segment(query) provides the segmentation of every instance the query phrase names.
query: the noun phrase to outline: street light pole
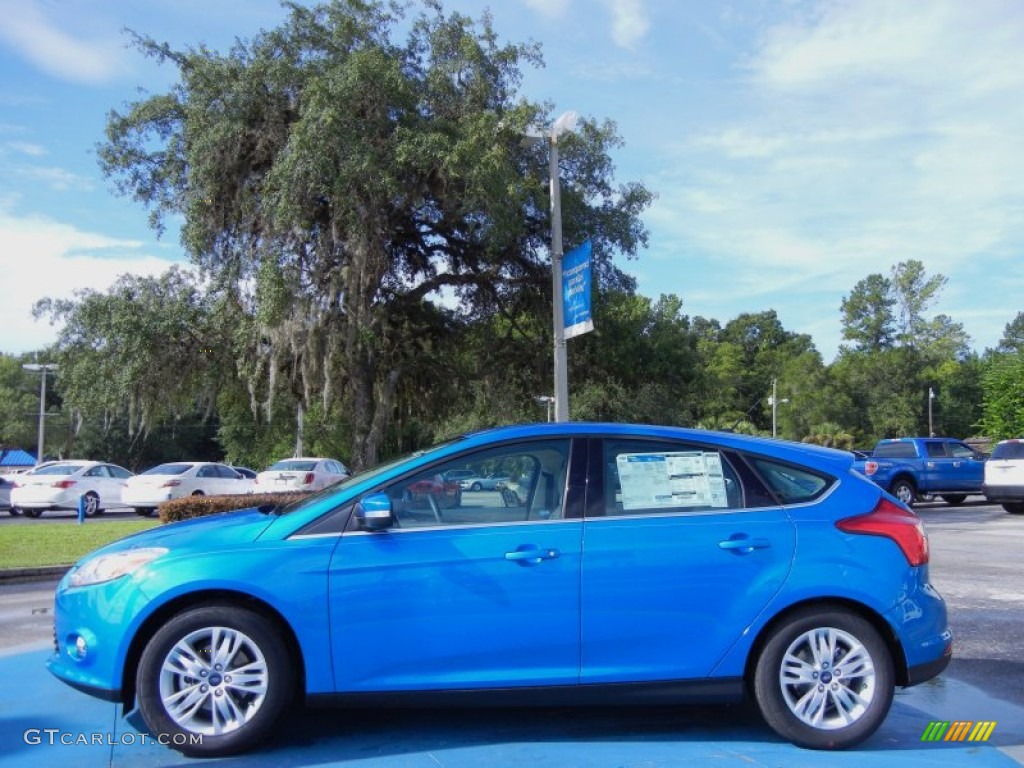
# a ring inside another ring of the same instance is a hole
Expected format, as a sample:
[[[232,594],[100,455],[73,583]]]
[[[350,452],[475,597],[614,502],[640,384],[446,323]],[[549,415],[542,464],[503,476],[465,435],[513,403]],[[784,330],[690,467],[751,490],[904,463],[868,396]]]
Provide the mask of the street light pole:
[[[34,372],[41,372],[40,400],[39,419],[37,441],[37,465],[44,461],[44,452],[45,418],[46,380],[48,371],[57,371],[57,366],[50,364],[23,364],[23,369]]]
[[[780,401],[777,396],[777,379],[773,378],[772,383],[772,394],[769,398],[769,402],[772,407],[772,436],[773,438],[777,436],[777,406],[779,402],[788,403],[789,401],[786,397]]]
[[[553,309],[554,377],[554,421],[559,422],[569,421],[569,407],[567,369],[567,355],[564,325],[564,312],[562,288],[562,264],[563,252],[558,150],[557,141],[562,134],[574,131],[578,117],[575,111],[567,111],[556,120],[549,131],[542,134],[532,129],[528,131],[527,141],[533,142],[546,139],[549,146],[549,166],[551,209],[551,242]]]
[[[935,435],[933,424],[933,400],[936,398],[932,387],[929,387],[928,392],[928,417],[929,437],[934,437]]]

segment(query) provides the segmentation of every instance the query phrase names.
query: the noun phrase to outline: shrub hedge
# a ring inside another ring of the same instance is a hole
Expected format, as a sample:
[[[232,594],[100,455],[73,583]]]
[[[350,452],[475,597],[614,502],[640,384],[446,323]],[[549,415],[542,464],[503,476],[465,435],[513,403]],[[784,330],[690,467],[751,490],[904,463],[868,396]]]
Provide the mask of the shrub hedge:
[[[159,506],[158,511],[161,522],[167,523],[219,514],[240,509],[260,506],[264,504],[276,504],[283,505],[310,496],[309,492],[295,491],[291,492],[214,496],[188,496],[166,502]]]

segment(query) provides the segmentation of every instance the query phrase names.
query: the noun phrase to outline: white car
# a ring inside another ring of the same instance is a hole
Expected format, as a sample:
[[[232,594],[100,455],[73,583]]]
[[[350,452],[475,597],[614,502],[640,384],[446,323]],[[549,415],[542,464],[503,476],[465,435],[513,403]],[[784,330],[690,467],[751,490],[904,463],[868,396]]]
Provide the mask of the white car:
[[[255,492],[270,492],[295,490],[316,491],[347,478],[351,475],[343,463],[332,459],[300,457],[278,461],[257,475],[255,488]]]
[[[48,463],[12,477],[14,485],[10,493],[10,511],[12,515],[23,514],[28,517],[39,517],[44,511],[60,509],[77,511],[80,499],[84,502],[86,515],[90,516],[102,513],[107,507],[119,505],[122,492],[127,481],[133,477],[132,473],[120,466],[108,463],[93,461],[70,460]]]
[[[988,501],[1001,504],[1007,512],[1024,514],[1024,439],[1008,439],[998,443],[985,463],[983,491]]]
[[[150,516],[158,505],[167,501],[185,496],[214,495],[229,495],[250,493],[254,482],[227,465],[211,462],[172,462],[156,466],[132,478],[125,486],[121,498],[124,505],[135,509],[136,513],[142,516]]]

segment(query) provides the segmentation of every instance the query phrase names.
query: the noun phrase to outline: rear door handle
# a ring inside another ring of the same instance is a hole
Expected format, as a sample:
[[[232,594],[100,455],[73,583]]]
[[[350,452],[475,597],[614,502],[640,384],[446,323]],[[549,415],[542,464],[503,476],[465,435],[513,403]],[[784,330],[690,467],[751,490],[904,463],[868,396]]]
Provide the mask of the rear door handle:
[[[531,566],[539,564],[545,560],[557,559],[560,555],[559,550],[552,548],[542,548],[532,545],[524,545],[511,552],[506,552],[504,556],[507,561],[513,561],[525,566]]]
[[[719,542],[719,547],[724,550],[729,550],[742,555],[749,554],[756,549],[763,549],[768,548],[772,545],[769,540],[765,538],[754,538],[741,534]]]

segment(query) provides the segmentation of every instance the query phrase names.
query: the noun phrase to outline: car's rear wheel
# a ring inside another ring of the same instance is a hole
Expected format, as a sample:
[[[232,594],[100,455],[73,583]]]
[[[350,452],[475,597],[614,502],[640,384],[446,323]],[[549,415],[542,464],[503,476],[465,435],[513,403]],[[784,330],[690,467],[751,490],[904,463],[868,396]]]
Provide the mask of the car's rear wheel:
[[[149,517],[155,512],[154,508],[150,507],[135,507],[134,510],[136,514],[142,517]]]
[[[206,494],[201,490],[197,490],[192,492],[191,496],[203,496]]]
[[[268,735],[292,695],[295,682],[291,661],[279,628],[268,617],[239,607],[206,605],[179,614],[162,626],[144,647],[137,673],[138,704],[144,719],[154,735],[165,734],[163,741],[182,753],[195,756],[215,756],[233,754],[250,748]]]
[[[84,512],[86,516],[91,517],[101,513],[99,496],[95,492],[89,491],[84,496]]]
[[[1002,504],[1003,508],[1008,512],[1014,514],[1024,514],[1024,502],[1014,502],[1010,503],[1006,503]]]
[[[943,494],[942,498],[949,506],[957,506],[963,504],[967,496],[966,494]]]
[[[7,509],[10,516],[21,516],[23,511],[19,508],[12,506]]]
[[[912,481],[902,478],[893,482],[889,489],[890,493],[903,503],[909,507],[912,506],[917,496],[917,490]]]
[[[28,508],[22,510],[22,514],[26,517],[33,518],[39,518],[44,510],[38,509],[26,509]]]
[[[816,749],[843,749],[859,743],[875,732],[888,713],[894,693],[894,673],[891,655],[879,632],[863,617],[841,610],[806,609],[793,615],[774,631],[758,657],[753,678],[754,696],[764,719],[776,733],[799,746]]]
[[[481,491],[482,489],[482,484],[479,482],[474,482],[472,485],[471,490],[477,492]]]

